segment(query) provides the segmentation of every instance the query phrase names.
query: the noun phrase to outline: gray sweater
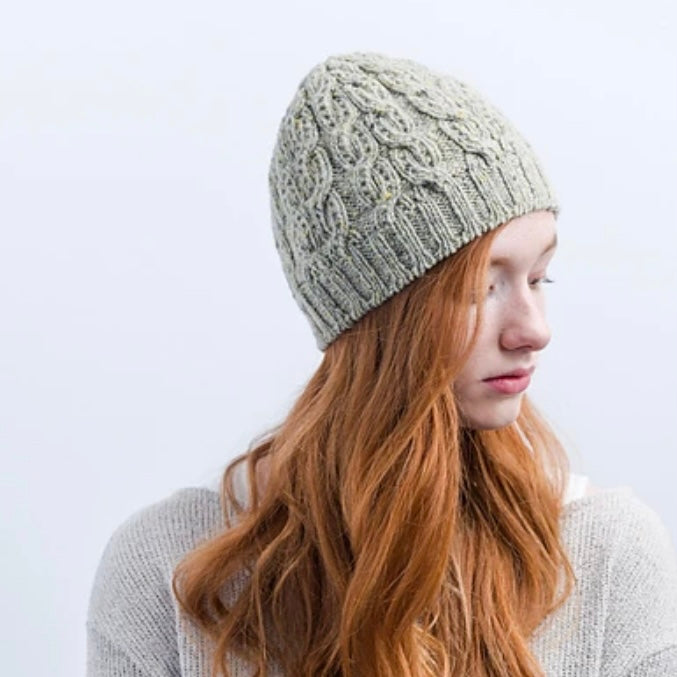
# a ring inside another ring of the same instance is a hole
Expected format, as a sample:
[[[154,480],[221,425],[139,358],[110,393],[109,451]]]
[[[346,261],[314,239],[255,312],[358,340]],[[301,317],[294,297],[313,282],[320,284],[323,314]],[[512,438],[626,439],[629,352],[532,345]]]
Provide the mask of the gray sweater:
[[[542,622],[530,645],[548,677],[677,677],[677,558],[673,542],[659,516],[633,493],[631,488],[623,486],[584,496],[569,497],[563,513],[563,536],[579,585],[561,608]],[[173,568],[187,551],[223,526],[218,493],[208,488],[187,488],[133,514],[111,535],[96,573],[89,605],[87,625],[87,677],[162,677],[166,676],[209,677],[211,667],[208,649],[192,623],[179,613],[170,586]],[[236,677],[254,674],[248,667],[232,657],[231,674]],[[240,580],[227,594],[236,595]]]

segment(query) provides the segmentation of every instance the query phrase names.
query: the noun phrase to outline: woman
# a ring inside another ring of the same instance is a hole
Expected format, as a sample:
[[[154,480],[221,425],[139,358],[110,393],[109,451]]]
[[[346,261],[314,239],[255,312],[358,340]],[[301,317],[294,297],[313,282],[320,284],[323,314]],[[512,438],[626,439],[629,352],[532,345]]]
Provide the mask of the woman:
[[[88,622],[88,675],[262,675],[391,677],[476,676],[673,676],[677,674],[677,560],[667,532],[659,517],[626,487],[590,492],[583,477],[569,474],[566,453],[524,395],[540,354],[551,338],[544,314],[547,267],[555,251],[558,202],[531,147],[503,115],[469,85],[410,61],[369,53],[333,56],[311,70],[301,83],[280,125],[269,174],[275,241],[292,294],[307,317],[324,359],[283,423],[227,467],[220,492],[187,488],[129,518],[113,535],[100,564],[91,597]]]

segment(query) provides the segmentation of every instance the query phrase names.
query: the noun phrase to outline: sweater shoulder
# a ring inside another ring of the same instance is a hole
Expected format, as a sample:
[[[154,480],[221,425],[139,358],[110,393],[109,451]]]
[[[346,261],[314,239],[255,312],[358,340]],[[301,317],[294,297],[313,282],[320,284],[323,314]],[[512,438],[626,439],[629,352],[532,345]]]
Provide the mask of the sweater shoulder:
[[[90,595],[87,616],[88,642],[88,664],[99,661],[104,640],[125,655],[129,661],[151,674],[172,674],[178,662],[178,650],[176,632],[176,606],[171,586],[174,568],[188,552],[220,531],[225,524],[218,492],[205,488],[184,488],[163,499],[134,512],[113,531],[104,549],[96,571]]]
[[[588,493],[564,505],[562,516],[564,530],[571,533],[579,531],[585,527],[602,531],[608,531],[612,539],[608,545],[613,549],[634,540],[628,536],[638,531],[646,532],[645,544],[670,544],[670,536],[661,516],[628,485],[605,489],[598,489],[592,493]]]
[[[677,645],[677,556],[667,528],[658,513],[627,485],[587,494],[565,505],[562,513],[561,536],[576,578],[574,589],[560,608],[544,620],[533,639],[533,647],[547,674],[569,674],[640,675],[644,672],[633,672],[636,666],[659,665],[654,674],[677,674],[674,649]]]
[[[114,573],[128,577],[135,573],[134,578],[149,573],[165,574],[190,550],[217,533],[224,525],[219,494],[208,488],[182,488],[163,499],[139,509],[126,518],[112,533],[105,547],[98,567],[95,585]]]
[[[194,487],[179,489],[163,499],[148,505],[131,514],[114,532],[111,541],[123,543],[138,544],[139,540],[156,545],[161,552],[169,552],[187,545],[192,547],[202,540],[217,532],[224,524],[219,494],[211,489]]]
[[[667,528],[661,516],[629,486],[620,486],[586,495],[565,505],[562,514],[562,526],[563,536],[573,547],[578,543],[589,552],[591,548],[603,553],[610,564],[620,564],[619,560],[630,555],[634,558],[646,556],[660,561],[668,568],[674,564],[675,548]]]
[[[661,660],[674,660],[674,650],[677,646],[677,550],[665,523],[659,514],[628,486],[601,491],[574,502],[564,510],[563,534],[572,554],[583,586],[589,590],[589,600],[604,600],[603,613],[596,619],[604,626],[602,660],[610,674],[626,674],[654,654],[663,656]],[[591,602],[589,612],[595,605]]]

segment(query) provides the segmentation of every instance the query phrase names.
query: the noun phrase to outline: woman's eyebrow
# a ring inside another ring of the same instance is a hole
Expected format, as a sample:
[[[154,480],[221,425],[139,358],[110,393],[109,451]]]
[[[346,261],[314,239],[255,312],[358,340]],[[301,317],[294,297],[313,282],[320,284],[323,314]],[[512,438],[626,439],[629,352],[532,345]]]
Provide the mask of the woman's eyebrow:
[[[557,238],[557,234],[555,233],[552,239],[549,243],[537,257],[539,259],[551,251],[557,246],[558,242]],[[496,257],[491,259],[489,265],[492,266],[510,266],[510,259],[507,257]]]

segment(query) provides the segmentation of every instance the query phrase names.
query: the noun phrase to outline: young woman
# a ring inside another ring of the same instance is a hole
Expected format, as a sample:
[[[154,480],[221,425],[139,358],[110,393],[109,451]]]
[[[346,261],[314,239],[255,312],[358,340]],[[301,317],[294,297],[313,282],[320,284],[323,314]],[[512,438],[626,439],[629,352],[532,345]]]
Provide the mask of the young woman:
[[[591,492],[586,478],[569,473],[567,455],[525,395],[540,353],[549,343],[544,287],[556,245],[557,200],[531,147],[505,117],[469,85],[410,61],[369,53],[333,56],[311,70],[301,83],[280,125],[269,174],[275,241],[293,295],[309,321],[324,359],[283,422],[227,467],[220,490],[184,489],[130,517],[112,536],[96,574],[88,616],[88,674],[145,676],[280,675],[299,677],[536,677],[665,677],[677,675],[677,559],[664,523],[627,487]]]

